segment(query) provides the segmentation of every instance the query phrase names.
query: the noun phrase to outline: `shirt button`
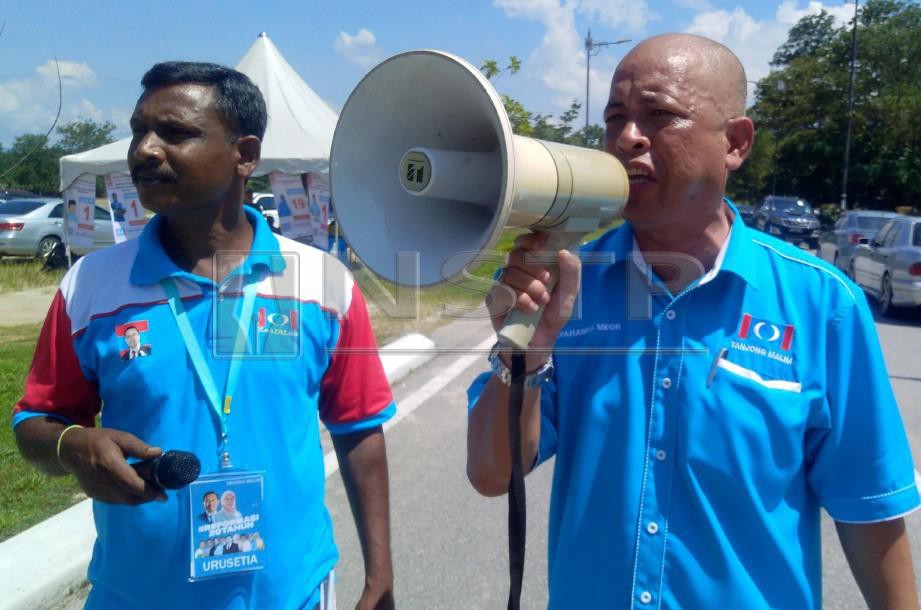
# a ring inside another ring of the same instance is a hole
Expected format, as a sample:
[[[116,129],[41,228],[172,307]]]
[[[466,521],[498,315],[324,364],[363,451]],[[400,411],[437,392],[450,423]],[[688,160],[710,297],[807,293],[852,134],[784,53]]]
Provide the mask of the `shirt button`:
[[[675,319],[676,317],[676,312],[673,310],[668,310],[665,315],[666,319],[670,321]]]
[[[647,591],[643,591],[640,595],[640,601],[644,604],[648,604],[652,601],[652,597],[651,593]]]
[[[655,456],[658,461],[663,461],[666,459],[667,455],[665,451],[660,449],[655,452]]]
[[[647,532],[652,535],[655,535],[658,531],[658,526],[656,522],[650,522],[647,526]]]
[[[668,389],[671,387],[672,383],[671,379],[666,377],[662,381],[662,386],[664,389]]]

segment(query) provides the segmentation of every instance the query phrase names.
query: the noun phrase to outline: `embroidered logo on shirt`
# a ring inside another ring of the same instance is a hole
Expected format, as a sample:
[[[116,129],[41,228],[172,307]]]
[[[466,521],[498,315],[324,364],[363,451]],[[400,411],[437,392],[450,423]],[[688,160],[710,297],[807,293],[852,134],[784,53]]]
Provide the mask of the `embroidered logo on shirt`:
[[[287,315],[279,312],[268,313],[265,307],[261,307],[258,311],[257,318],[257,332],[261,333],[288,336],[298,336],[298,312],[295,310],[290,310]]]
[[[739,338],[746,339],[752,336],[765,343],[770,344],[775,344],[779,342],[779,348],[784,351],[788,351],[792,345],[792,341],[795,329],[793,325],[781,325],[775,324],[763,319],[754,318],[751,314],[745,313],[742,318],[741,324],[738,333]]]
[[[126,345],[126,349],[121,350],[119,353],[121,359],[127,361],[152,355],[152,346],[148,343],[143,343],[143,333],[149,332],[149,322],[146,320],[138,320],[119,325],[115,327],[116,336],[122,337]]]

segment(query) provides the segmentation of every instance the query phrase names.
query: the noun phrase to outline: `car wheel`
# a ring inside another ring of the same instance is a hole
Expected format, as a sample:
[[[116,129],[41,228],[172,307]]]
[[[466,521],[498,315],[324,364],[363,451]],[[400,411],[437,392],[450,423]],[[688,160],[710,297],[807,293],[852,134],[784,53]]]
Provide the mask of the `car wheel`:
[[[840,268],[839,265],[839,259],[838,254],[836,251],[833,257],[833,266],[836,268]]]
[[[846,274],[847,276],[852,282],[857,283],[856,280],[855,266],[853,260],[852,260],[848,266]]]
[[[892,302],[892,292],[891,281],[888,274],[884,274],[881,282],[881,286],[878,301],[880,314],[887,317],[894,317],[896,313],[896,308]]]
[[[39,242],[36,256],[41,258],[49,254],[61,241],[57,236],[46,236]]]

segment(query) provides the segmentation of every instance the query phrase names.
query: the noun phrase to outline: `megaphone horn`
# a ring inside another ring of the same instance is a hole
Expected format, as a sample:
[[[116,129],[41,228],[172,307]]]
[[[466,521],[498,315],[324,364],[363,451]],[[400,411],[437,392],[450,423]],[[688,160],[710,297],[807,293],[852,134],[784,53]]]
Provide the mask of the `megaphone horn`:
[[[549,232],[551,244],[574,248],[584,235],[616,219],[627,200],[629,184],[625,169],[613,156],[597,151],[514,135],[499,95],[480,71],[463,59],[441,51],[421,50],[399,54],[374,67],[358,84],[343,107],[334,135],[330,160],[330,183],[337,219],[356,255],[376,274],[398,283],[398,253],[419,252],[419,285],[426,286],[458,278],[481,251],[493,248],[507,225]],[[529,315],[513,310],[498,338],[512,347],[526,350],[542,311]]]

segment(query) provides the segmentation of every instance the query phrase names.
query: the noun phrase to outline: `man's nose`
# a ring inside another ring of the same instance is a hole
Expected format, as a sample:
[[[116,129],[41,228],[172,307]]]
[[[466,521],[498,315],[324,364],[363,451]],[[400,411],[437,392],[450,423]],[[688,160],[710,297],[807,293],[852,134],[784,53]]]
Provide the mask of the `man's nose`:
[[[618,152],[623,154],[634,155],[638,152],[644,152],[650,148],[650,141],[637,122],[631,119],[625,123],[620,131],[616,136],[614,140],[615,151],[608,151],[614,153]]]
[[[164,154],[161,141],[152,130],[138,137],[138,138],[132,149],[132,154],[139,163],[145,163],[158,164],[164,160]]]

